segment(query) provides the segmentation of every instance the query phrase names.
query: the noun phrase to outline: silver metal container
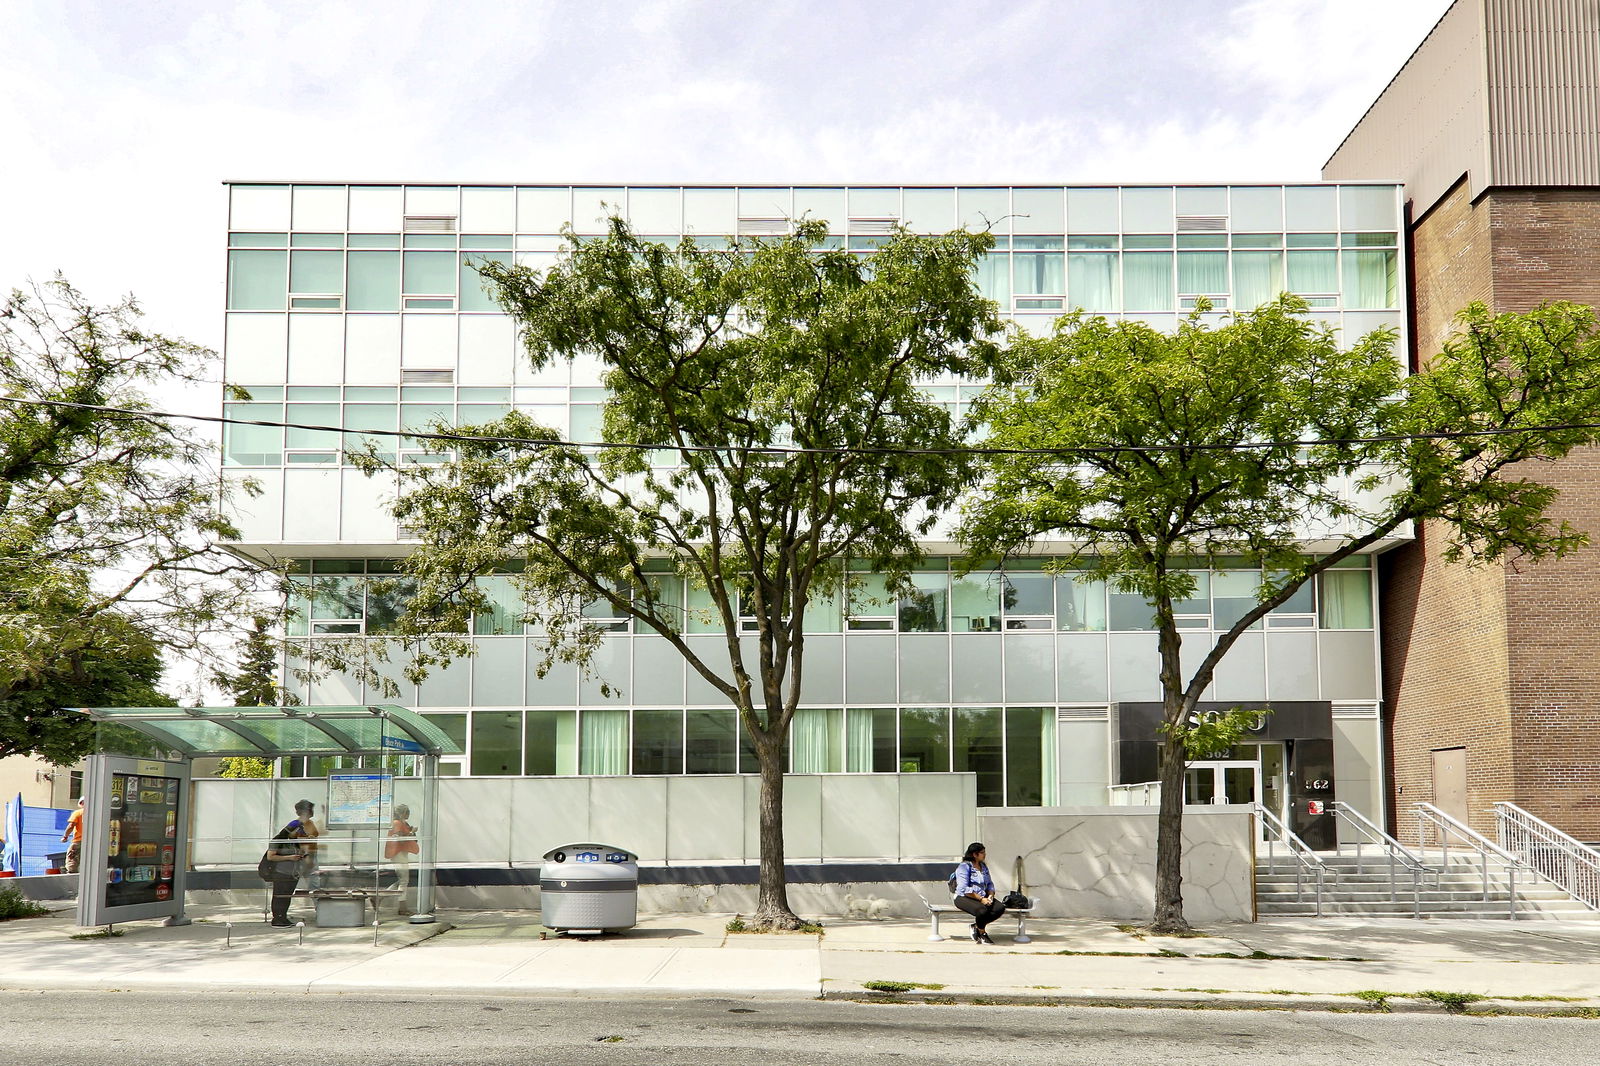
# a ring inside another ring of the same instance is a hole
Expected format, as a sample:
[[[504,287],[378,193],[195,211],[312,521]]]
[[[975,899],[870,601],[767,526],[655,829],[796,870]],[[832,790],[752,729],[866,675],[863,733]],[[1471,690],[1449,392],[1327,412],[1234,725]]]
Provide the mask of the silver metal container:
[[[621,931],[637,924],[638,874],[637,855],[615,846],[597,843],[576,843],[557,847],[546,853],[540,875],[542,924],[551,929],[566,932],[600,933]]]

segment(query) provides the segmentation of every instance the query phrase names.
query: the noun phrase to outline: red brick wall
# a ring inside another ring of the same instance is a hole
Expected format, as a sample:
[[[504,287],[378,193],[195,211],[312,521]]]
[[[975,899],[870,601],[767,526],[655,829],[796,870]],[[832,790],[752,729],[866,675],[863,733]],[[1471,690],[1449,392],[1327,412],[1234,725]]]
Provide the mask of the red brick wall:
[[[1449,746],[1467,748],[1468,802],[1475,826],[1489,830],[1491,803],[1508,798],[1584,840],[1600,840],[1600,569],[1600,548],[1592,547],[1561,561],[1480,568],[1446,565],[1440,557],[1445,530],[1430,525],[1416,542],[1386,556],[1382,594],[1384,695],[1389,714],[1395,811],[1400,828],[1409,836],[1409,804],[1432,799],[1431,751]],[[1600,306],[1600,189],[1491,190],[1474,205],[1462,184],[1418,222],[1413,233],[1417,345],[1424,362],[1449,332],[1455,310],[1478,298],[1499,310],[1524,310],[1546,301],[1566,299]],[[1529,473],[1562,489],[1557,514],[1600,540],[1600,451],[1589,450],[1556,464],[1535,466]]]

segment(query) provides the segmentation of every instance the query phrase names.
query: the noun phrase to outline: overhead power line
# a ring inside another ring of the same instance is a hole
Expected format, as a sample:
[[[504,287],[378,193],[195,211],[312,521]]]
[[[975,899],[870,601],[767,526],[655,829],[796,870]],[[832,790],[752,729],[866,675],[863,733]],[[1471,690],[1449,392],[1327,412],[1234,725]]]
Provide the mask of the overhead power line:
[[[1128,445],[1109,444],[1063,448],[1004,448],[966,445],[946,448],[870,447],[805,447],[774,445],[709,445],[566,440],[409,430],[360,429],[315,424],[162,411],[0,395],[0,401],[21,405],[87,410],[134,418],[184,420],[217,424],[303,430],[361,437],[390,437],[460,443],[477,443],[545,447],[776,455],[1033,455],[1057,457],[1086,454],[1160,453],[1178,451],[1242,451],[1386,443],[1425,440],[1449,440],[1600,429],[1600,422],[1546,424],[1518,427],[1492,427],[1407,434],[1389,434],[1337,439],[1317,438],[1280,441]]]

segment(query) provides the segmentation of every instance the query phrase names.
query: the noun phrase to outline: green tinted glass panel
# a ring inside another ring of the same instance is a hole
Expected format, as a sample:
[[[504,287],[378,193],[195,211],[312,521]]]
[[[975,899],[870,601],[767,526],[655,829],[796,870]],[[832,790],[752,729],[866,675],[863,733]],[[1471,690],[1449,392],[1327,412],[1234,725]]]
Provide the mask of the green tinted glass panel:
[[[1138,252],[1124,254],[1125,309],[1132,311],[1169,311],[1175,308],[1173,281],[1173,257],[1171,252]]]
[[[475,776],[492,776],[519,775],[522,771],[522,712],[474,712],[471,716],[471,774]]]
[[[399,248],[401,244],[401,238],[399,234],[348,234],[348,246],[352,248]]]
[[[225,462],[230,465],[279,465],[282,460],[284,430],[277,426],[257,426],[226,424],[224,428],[224,448]],[[282,422],[284,409],[280,404],[237,403],[224,405],[225,417],[239,419]]]
[[[457,258],[453,252],[435,251],[405,251],[404,255],[403,274],[403,288],[406,293],[434,295],[455,294]]]
[[[1055,716],[1053,708],[1012,707],[1005,710],[1006,742],[1006,806],[1037,806],[1055,803]]]
[[[455,746],[464,751],[467,743],[467,714],[425,714],[425,720],[448,736]]]
[[[1370,309],[1389,309],[1397,306],[1397,253],[1392,251],[1344,251],[1343,256],[1343,297],[1345,308]]]
[[[691,774],[729,774],[738,772],[738,743],[739,725],[733,711],[717,710],[689,710],[686,716],[685,771]]]
[[[288,265],[288,253],[284,251],[237,250],[229,252],[228,305],[229,310],[284,310],[286,306],[286,288]]]
[[[339,233],[295,233],[290,241],[293,248],[342,248],[344,244],[344,235]]]
[[[338,251],[297,251],[291,254],[290,291],[298,293],[340,293],[344,292],[343,275],[343,253]]]
[[[901,772],[948,772],[950,768],[949,710],[945,708],[905,708],[900,711],[900,737],[899,768]]]
[[[400,295],[401,253],[397,251],[353,251],[348,254],[348,286],[347,305],[350,310],[371,311],[395,311],[399,309]]]
[[[284,247],[287,242],[287,234],[283,233],[249,232],[234,232],[229,235],[229,244],[238,247],[260,247],[279,248]]]
[[[1334,293],[1338,291],[1337,265],[1337,253],[1330,251],[1291,251],[1287,253],[1288,267],[1288,287],[1292,293]]]
[[[524,738],[525,774],[531,776],[569,776],[577,773],[577,714],[572,711],[528,711],[526,715]]]
[[[1004,760],[1001,710],[997,708],[955,708],[953,714],[952,769],[957,772],[974,772],[977,776],[977,806],[997,806],[1005,804],[1004,775]]]
[[[339,406],[335,404],[302,404],[292,403],[287,405],[287,422],[306,426],[325,426],[334,427],[339,424]],[[290,428],[286,430],[285,447],[291,449],[335,449],[339,447],[339,436],[337,432],[316,429]]]
[[[404,246],[409,249],[454,249],[456,245],[456,238],[452,235],[407,234],[404,238]]]
[[[680,774],[684,772],[684,711],[675,709],[659,710],[636,710],[633,714],[632,749],[632,773],[636,775],[647,774]]]
[[[460,274],[460,309],[464,311],[494,311],[500,308],[495,299],[486,289],[486,283],[475,267],[476,263],[490,261],[510,265],[512,257],[508,254],[486,253],[469,253],[461,255]]]

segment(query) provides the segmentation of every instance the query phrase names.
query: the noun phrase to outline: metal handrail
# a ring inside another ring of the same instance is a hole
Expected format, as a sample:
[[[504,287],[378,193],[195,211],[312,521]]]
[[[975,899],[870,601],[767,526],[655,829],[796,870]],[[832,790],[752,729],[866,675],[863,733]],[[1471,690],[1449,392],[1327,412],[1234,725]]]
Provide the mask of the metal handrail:
[[[1549,880],[1591,909],[1600,910],[1600,852],[1509,802],[1496,802],[1494,806],[1500,847],[1513,855],[1539,875]]]
[[[1296,902],[1302,901],[1304,879],[1307,871],[1315,876],[1315,915],[1322,917],[1326,876],[1331,872],[1336,881],[1338,875],[1336,870],[1332,870],[1295,834],[1287,828],[1279,818],[1258,802],[1252,805],[1264,828],[1263,836],[1268,846],[1268,873],[1276,873],[1274,838],[1282,842],[1289,857],[1295,860]]]
[[[1418,847],[1426,847],[1429,828],[1437,834],[1441,848],[1441,868],[1448,870],[1450,837],[1457,836],[1479,853],[1482,875],[1482,897],[1484,902],[1490,902],[1490,884],[1489,861],[1491,854],[1506,863],[1509,888],[1508,895],[1508,919],[1516,920],[1516,871],[1524,863],[1517,856],[1503,849],[1467,824],[1431,804],[1418,802],[1413,805],[1418,821]]]
[[[1429,867],[1394,838],[1342,801],[1333,801],[1329,808],[1336,817],[1344,820],[1364,838],[1356,840],[1357,854],[1357,874],[1364,873],[1364,844],[1369,841],[1380,845],[1388,858],[1390,902],[1398,902],[1396,879],[1398,867],[1403,867],[1412,873],[1413,918],[1421,918],[1421,882],[1424,874],[1432,872]]]

